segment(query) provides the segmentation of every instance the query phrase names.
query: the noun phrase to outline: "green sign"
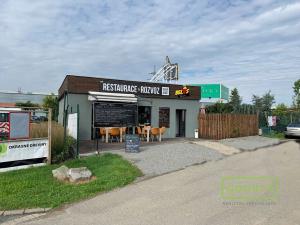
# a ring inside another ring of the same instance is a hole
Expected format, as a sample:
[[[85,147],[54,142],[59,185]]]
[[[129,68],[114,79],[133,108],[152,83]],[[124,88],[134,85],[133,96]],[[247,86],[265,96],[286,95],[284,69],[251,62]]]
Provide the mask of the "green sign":
[[[221,99],[228,100],[229,98],[229,89],[223,85],[221,84],[192,84],[195,86],[199,86],[201,90],[201,93],[200,98],[203,99]]]
[[[7,151],[7,144],[3,143],[1,144],[0,145],[0,157],[6,155]]]
[[[223,200],[236,201],[243,201],[241,202],[250,201],[276,201],[278,196],[279,182],[277,177],[269,176],[226,176],[221,179],[221,184],[220,195]]]

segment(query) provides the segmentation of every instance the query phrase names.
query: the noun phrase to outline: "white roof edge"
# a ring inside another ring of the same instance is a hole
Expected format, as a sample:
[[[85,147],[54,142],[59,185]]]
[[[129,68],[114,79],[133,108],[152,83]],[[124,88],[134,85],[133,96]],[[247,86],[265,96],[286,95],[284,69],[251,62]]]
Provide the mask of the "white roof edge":
[[[91,95],[101,96],[105,96],[118,97],[127,97],[136,98],[136,95],[132,94],[127,94],[115,93],[103,92],[99,92],[89,91],[88,93]]]
[[[24,92],[12,91],[0,90],[0,93],[7,94],[16,94],[31,95],[45,95],[49,96],[47,95],[52,95],[52,94],[56,96],[58,96],[58,94],[52,92],[48,93],[36,92]]]

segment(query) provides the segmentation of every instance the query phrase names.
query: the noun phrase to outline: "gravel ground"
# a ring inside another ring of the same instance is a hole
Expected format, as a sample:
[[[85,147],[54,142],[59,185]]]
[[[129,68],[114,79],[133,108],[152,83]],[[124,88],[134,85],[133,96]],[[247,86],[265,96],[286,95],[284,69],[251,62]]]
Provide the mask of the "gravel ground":
[[[254,150],[260,148],[266,147],[278,144],[281,142],[279,140],[274,138],[270,138],[258,136],[248,136],[250,137],[233,138],[221,140],[219,142],[225,145],[233,147],[239,149],[243,151],[249,151]]]
[[[200,164],[206,161],[219,160],[225,156],[220,153],[206,147],[187,142],[181,142],[177,143],[172,143],[142,147],[140,153],[126,153],[123,151],[112,151],[112,153],[120,154],[125,158],[129,160],[134,162],[136,166],[138,166],[146,176],[150,176],[159,175],[178,170],[194,164]]]

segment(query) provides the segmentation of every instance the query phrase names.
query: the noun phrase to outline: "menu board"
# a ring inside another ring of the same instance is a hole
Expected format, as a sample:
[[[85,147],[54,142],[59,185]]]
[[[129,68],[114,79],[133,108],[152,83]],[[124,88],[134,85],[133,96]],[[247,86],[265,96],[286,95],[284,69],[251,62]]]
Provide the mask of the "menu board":
[[[136,103],[132,103],[100,102],[95,102],[93,106],[94,122],[93,121],[94,127],[121,127],[136,126],[137,124],[137,105]]]
[[[168,108],[162,107],[164,108],[159,108],[159,127],[164,127],[169,128],[170,120],[170,109]]]
[[[139,148],[140,146],[140,139],[138,135],[126,135],[125,138],[125,151],[128,152],[140,152]]]

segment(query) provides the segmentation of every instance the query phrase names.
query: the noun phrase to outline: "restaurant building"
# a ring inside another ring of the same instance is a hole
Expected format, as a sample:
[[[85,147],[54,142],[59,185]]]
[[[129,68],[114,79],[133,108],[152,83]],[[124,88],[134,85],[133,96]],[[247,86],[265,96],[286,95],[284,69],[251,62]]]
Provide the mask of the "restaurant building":
[[[130,128],[128,130],[133,132],[133,127],[139,126],[150,125],[153,127],[167,127],[164,138],[186,137],[194,137],[194,130],[198,128],[198,121],[197,119],[199,111],[200,88],[196,86],[187,86],[174,84],[133,81],[112,79],[93,77],[87,77],[71,75],[67,75],[59,89],[59,123],[63,124],[67,114],[75,112],[78,106],[80,111],[79,130],[79,134],[80,140],[90,140],[94,138],[98,128],[103,127],[118,127],[125,126]]]

